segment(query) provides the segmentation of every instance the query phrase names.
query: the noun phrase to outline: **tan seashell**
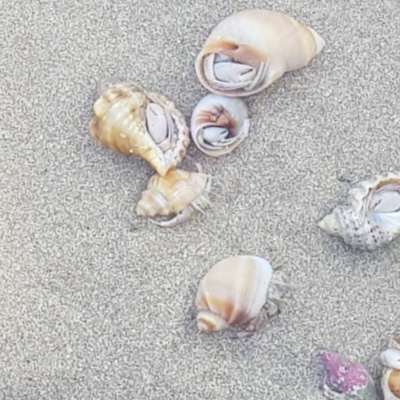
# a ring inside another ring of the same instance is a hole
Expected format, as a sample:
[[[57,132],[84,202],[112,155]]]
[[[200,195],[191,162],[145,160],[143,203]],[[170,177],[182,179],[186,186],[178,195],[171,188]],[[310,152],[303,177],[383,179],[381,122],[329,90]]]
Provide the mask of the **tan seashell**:
[[[400,173],[389,173],[367,180],[363,181],[348,192],[348,203],[351,205],[347,207],[341,206],[335,207],[333,211],[322,219],[318,224],[321,229],[332,235],[340,237],[348,244],[353,247],[371,251],[382,245],[387,244],[399,235],[400,231]]]
[[[247,96],[260,92],[278,80],[287,72],[302,68],[309,64],[314,57],[319,54],[325,45],[325,41],[313,29],[285,14],[280,12],[262,9],[251,9],[241,11],[230,15],[215,26],[198,55],[195,62],[195,68],[197,76],[203,86],[212,93],[233,97],[240,97]]]
[[[381,379],[381,385],[384,396],[384,400],[400,400],[400,344],[399,340],[395,341],[392,341],[389,347],[381,353],[381,362],[385,367],[382,374]]]
[[[274,271],[269,262],[257,256],[241,255],[226,258],[213,266],[201,280],[196,296],[197,316],[197,325],[199,330],[208,332],[225,330],[231,327],[247,325],[245,330],[249,332],[257,332],[264,324],[267,316],[271,317],[281,310],[281,299],[284,293],[285,275],[280,271]]]
[[[190,141],[189,132],[184,116],[176,107],[175,103],[162,94],[148,92],[133,84],[115,84],[105,89],[94,105],[94,115],[88,126],[90,135],[98,140],[104,145],[119,153],[140,157],[146,161],[162,176],[179,164],[185,155]]]
[[[216,157],[227,154],[233,151],[249,134],[250,122],[247,106],[242,99],[225,97],[220,95],[208,94],[200,100],[193,111],[191,119],[191,134],[194,142],[198,149],[209,156]]]
[[[136,210],[137,215],[145,217],[149,217],[152,222],[159,226],[166,227],[172,227],[187,221],[191,218],[194,212],[197,211],[204,213],[205,209],[211,205],[208,195],[211,189],[212,177],[213,176],[203,173],[200,165],[196,164],[199,172],[190,172],[180,169],[170,170],[164,177],[156,174],[149,179],[146,190],[142,194],[140,201],[138,203]],[[157,221],[151,218],[157,216],[173,216],[175,217],[165,221]]]

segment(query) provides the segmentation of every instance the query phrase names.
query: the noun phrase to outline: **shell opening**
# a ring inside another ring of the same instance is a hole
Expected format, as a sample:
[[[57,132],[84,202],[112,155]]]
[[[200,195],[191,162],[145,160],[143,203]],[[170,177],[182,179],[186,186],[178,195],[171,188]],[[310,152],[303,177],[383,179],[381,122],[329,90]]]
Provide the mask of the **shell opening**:
[[[174,127],[172,119],[170,114],[163,109],[159,104],[155,103],[149,103],[146,109],[146,127],[150,135],[159,148],[164,152],[170,148],[172,143],[172,139],[174,131]]]
[[[205,332],[210,332],[223,330],[228,328],[229,324],[220,316],[208,310],[200,310],[197,315],[197,326],[200,331]]]
[[[218,53],[213,53],[206,56],[203,61],[204,73],[205,77],[213,88],[226,92],[240,90],[251,90],[260,85],[266,73],[266,64],[261,62],[257,67],[244,63],[235,61],[229,57]]]

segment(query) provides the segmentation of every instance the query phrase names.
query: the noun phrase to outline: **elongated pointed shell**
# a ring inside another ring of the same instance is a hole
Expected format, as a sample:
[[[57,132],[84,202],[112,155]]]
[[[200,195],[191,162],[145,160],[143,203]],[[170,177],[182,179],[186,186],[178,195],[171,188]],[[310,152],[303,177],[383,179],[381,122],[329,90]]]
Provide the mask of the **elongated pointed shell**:
[[[224,96],[212,94],[208,94],[200,100],[193,111],[191,119],[191,133],[193,141],[199,150],[208,155],[213,157],[217,157],[231,152],[249,135],[250,121],[248,113],[248,109],[244,101],[238,98],[229,98]]]
[[[90,135],[98,140],[104,145],[119,153],[140,157],[146,161],[162,176],[175,167],[182,161],[190,140],[189,131],[183,115],[176,107],[173,101],[160,94],[147,92],[139,87],[132,84],[117,84],[106,88],[94,105],[94,115],[89,124]]]
[[[341,237],[346,243],[355,248],[365,249],[371,251],[382,245],[387,244],[400,234],[400,173],[390,173],[367,180],[363,181],[354,188],[349,191],[348,196],[349,207],[341,206],[335,207],[333,211],[322,219],[319,223],[319,227],[328,233],[335,236]]]
[[[243,256],[230,257],[223,260],[214,265],[202,279],[199,286],[196,299],[196,303],[198,311],[197,318],[197,324],[200,331],[219,331],[235,325],[241,325],[246,323],[258,316],[262,308],[267,302],[267,293],[272,278],[273,270],[268,261],[256,256],[252,256],[242,255]]]
[[[161,226],[171,227],[186,221],[190,218],[195,210],[204,213],[205,209],[211,204],[208,197],[208,192],[211,190],[212,176],[201,172],[191,172],[180,169],[175,169],[167,172],[165,176],[155,174],[148,180],[147,189],[143,192],[136,209],[137,215],[145,217],[166,216],[175,216],[171,220],[160,222],[152,219],[153,222]]]
[[[223,20],[213,29],[196,59],[195,66],[197,76],[202,85],[210,92],[231,97],[239,97],[248,96],[260,92],[278,80],[287,72],[305,67],[325,47],[325,41],[311,28],[285,14],[275,11],[260,9],[252,9],[234,13]]]

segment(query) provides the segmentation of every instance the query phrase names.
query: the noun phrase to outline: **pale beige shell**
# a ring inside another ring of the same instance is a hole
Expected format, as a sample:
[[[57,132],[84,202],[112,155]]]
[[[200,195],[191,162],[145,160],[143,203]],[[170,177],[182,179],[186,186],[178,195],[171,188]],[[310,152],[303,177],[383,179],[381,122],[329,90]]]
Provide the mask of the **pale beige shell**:
[[[195,210],[204,213],[206,208],[212,205],[207,195],[211,189],[212,176],[208,174],[203,173],[201,166],[197,164],[198,172],[191,172],[180,169],[169,170],[166,175],[162,176],[155,174],[149,179],[146,190],[142,194],[140,201],[138,203],[136,210],[137,215],[145,217],[149,217],[151,221],[159,226],[168,227],[172,227],[187,221],[191,218]],[[175,216],[167,221],[158,221],[151,218],[157,216]]]
[[[382,245],[387,244],[400,234],[400,173],[388,173],[361,182],[349,191],[348,196],[348,200],[349,206],[336,206],[331,213],[326,216],[318,223],[319,227],[331,235],[341,237],[344,241],[352,247],[371,251]]]
[[[208,94],[200,100],[193,111],[191,119],[191,134],[193,141],[199,150],[208,155],[214,157],[222,156],[231,152],[249,135],[250,121],[247,107],[243,100],[238,98],[231,98],[224,96],[212,94]]]
[[[276,274],[268,261],[260,257],[247,255],[241,255],[226,258],[213,266],[201,280],[196,296],[197,316],[197,325],[199,330],[208,332],[225,330],[230,327],[247,325],[246,329],[256,331],[260,329],[267,314],[261,312],[264,306],[268,306],[267,315],[271,316],[281,310],[281,298],[284,292],[283,288],[285,276],[282,274],[279,282],[272,282],[273,274]]]
[[[190,141],[189,129],[183,115],[176,107],[175,103],[162,94],[147,92],[135,84],[115,84],[105,89],[94,105],[94,115],[88,126],[90,135],[98,140],[104,145],[119,153],[140,157],[146,161],[162,176],[179,164],[185,155]]]
[[[325,45],[325,41],[313,29],[285,14],[280,12],[262,9],[251,9],[241,11],[230,15],[215,26],[198,55],[195,62],[195,68],[198,79],[205,88],[212,93],[235,97],[247,96],[260,92],[278,80],[287,72],[302,68],[309,64],[321,51]]]
[[[381,385],[384,396],[384,400],[400,400],[400,341],[398,338],[397,342],[392,342],[391,347],[388,348],[381,353],[381,362],[385,367],[382,373],[381,380]]]

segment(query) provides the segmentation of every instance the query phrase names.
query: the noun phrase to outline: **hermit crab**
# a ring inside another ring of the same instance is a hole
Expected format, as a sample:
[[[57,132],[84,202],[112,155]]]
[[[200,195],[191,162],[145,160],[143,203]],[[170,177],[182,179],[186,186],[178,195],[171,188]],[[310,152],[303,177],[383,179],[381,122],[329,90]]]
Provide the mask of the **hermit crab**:
[[[104,145],[119,153],[140,157],[151,165],[162,177],[171,169],[176,168],[185,155],[190,141],[189,129],[183,115],[177,108],[174,102],[162,94],[148,92],[136,85],[120,83],[106,87],[94,104],[94,115],[88,126],[90,135],[98,140]]]
[[[338,206],[334,208],[332,212],[323,218],[318,224],[321,229],[332,235],[340,237],[349,245],[355,248],[373,251],[378,247],[390,242],[400,234],[400,173],[389,173],[367,180],[361,182],[349,191],[348,196],[348,200],[349,206]]]
[[[220,95],[208,94],[200,100],[193,111],[191,119],[191,134],[193,141],[199,150],[212,157],[216,157],[227,154],[233,151],[249,134],[250,122],[247,106],[242,99],[225,97]]]
[[[325,41],[313,29],[283,13],[275,11],[262,9],[249,9],[234,13],[217,24],[211,32],[195,61],[195,69],[198,79],[205,88],[212,93],[234,97],[244,97],[260,92],[278,80],[287,72],[302,68],[311,62],[321,51],[325,45]]]
[[[377,400],[377,392],[374,380],[366,368],[360,363],[354,362],[339,354],[320,347],[317,352],[322,362],[324,371],[322,384],[320,388],[324,396],[330,400]]]
[[[384,397],[384,400],[400,400],[400,337],[396,341],[392,341],[388,348],[381,353],[381,363],[385,366],[381,377],[381,385]]]
[[[149,217],[151,222],[162,227],[173,227],[188,221],[196,211],[204,214],[206,208],[211,207],[211,202],[207,194],[211,191],[212,176],[204,173],[201,165],[196,164],[198,172],[192,172],[180,169],[175,169],[168,171],[166,175],[162,176],[158,174],[154,174],[149,180],[146,188],[143,192],[136,208],[136,212],[138,216]],[[160,216],[173,217],[167,220],[159,221],[151,217]]]
[[[239,331],[239,336],[245,336],[258,331],[265,325],[267,319],[281,311],[282,305],[282,298],[287,289],[286,276],[283,272],[274,270],[268,261],[260,257],[251,255],[240,255],[226,258],[218,262],[205,274],[199,285],[196,298],[197,314],[197,326],[200,332],[215,332],[237,327]]]

